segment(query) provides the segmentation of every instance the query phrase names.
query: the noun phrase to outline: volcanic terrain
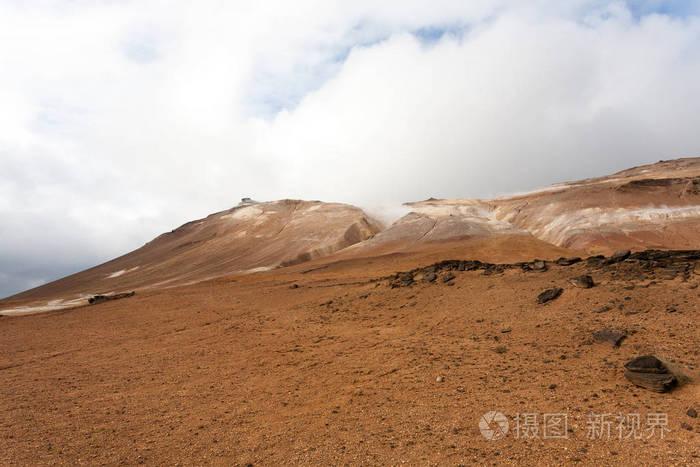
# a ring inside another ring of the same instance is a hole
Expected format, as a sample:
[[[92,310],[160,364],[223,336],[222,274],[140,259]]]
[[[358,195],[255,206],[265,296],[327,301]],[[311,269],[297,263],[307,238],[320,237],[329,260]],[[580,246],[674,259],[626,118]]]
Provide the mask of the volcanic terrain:
[[[429,200],[407,205],[412,212],[387,227],[353,206],[306,201],[249,202],[164,234],[138,250],[97,267],[0,301],[0,398],[0,464],[200,464],[243,465],[321,464],[534,465],[573,464],[608,465],[691,465],[700,464],[700,342],[698,332],[700,293],[700,159],[681,159],[633,169],[607,177],[557,185],[536,192],[488,200]],[[625,376],[632,358],[649,355],[659,358],[661,378],[674,378],[664,393],[640,386],[651,376]],[[492,439],[496,423],[479,424],[493,410],[509,421],[508,431]],[[567,421],[558,437],[545,436],[545,413]],[[639,432],[626,423],[639,415]]]

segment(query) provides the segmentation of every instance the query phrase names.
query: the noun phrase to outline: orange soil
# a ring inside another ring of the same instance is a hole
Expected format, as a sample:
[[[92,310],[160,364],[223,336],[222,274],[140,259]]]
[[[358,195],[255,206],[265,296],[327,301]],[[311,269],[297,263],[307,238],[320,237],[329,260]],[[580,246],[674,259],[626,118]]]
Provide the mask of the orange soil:
[[[515,270],[485,277],[480,271],[457,272],[454,287],[438,282],[397,289],[369,280],[443,259],[476,259],[500,262],[567,255],[528,242],[501,241],[441,244],[412,253],[389,253],[372,258],[322,259],[278,271],[229,277],[163,290],[140,291],[132,298],[55,312],[0,318],[0,446],[0,464],[224,464],[228,465],[329,464],[502,464],[691,465],[700,462],[700,423],[685,414],[689,406],[699,410],[698,269],[688,281],[650,281],[592,272],[597,285],[591,289],[575,289],[566,279],[589,271],[584,263],[540,273]],[[587,439],[586,421],[589,413],[639,413],[643,417],[652,412],[668,413],[666,439],[618,440],[615,423],[609,439]],[[683,384],[669,394],[657,394],[632,386],[623,376],[623,362],[648,352],[657,355],[683,376]],[[515,439],[513,425],[516,413],[566,413],[571,431],[566,439]],[[478,418],[492,409],[508,415],[512,431],[502,440],[487,440],[479,433]],[[625,329],[631,335],[616,349],[591,341],[591,331],[607,327]],[[554,285],[565,288],[561,297],[546,305],[535,305],[537,293]],[[613,309],[596,313],[605,304]]]

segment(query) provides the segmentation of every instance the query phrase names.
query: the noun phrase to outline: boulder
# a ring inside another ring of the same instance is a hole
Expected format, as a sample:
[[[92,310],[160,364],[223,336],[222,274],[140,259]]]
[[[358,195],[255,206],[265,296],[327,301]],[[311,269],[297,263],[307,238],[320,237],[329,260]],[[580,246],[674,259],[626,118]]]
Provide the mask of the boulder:
[[[612,263],[619,262],[623,261],[629,257],[631,253],[630,250],[618,250],[609,258],[609,262]]]
[[[590,288],[594,286],[594,281],[590,275],[582,275],[569,279],[570,283],[579,288]]]
[[[593,336],[596,341],[608,344],[614,347],[619,347],[622,341],[626,338],[625,334],[607,329],[593,332]]]
[[[549,302],[559,297],[563,291],[563,289],[558,287],[547,289],[539,294],[536,300],[538,304],[544,304]]]
[[[626,369],[624,376],[631,382],[637,386],[657,392],[661,393],[666,392],[673,388],[677,383],[677,379],[658,358],[650,355],[646,355],[635,358],[624,365]]]
[[[554,262],[558,265],[564,266],[568,266],[579,262],[583,260],[579,257],[567,258],[561,257]]]
[[[430,271],[430,272],[425,273],[422,279],[425,282],[433,282],[435,281],[437,276],[436,276],[435,272]]]

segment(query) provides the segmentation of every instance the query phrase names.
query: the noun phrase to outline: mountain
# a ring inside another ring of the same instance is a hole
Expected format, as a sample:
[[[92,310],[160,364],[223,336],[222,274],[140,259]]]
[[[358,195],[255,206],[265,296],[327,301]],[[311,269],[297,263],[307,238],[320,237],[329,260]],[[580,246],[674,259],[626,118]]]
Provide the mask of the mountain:
[[[153,240],[137,250],[101,265],[0,301],[0,311],[34,311],[67,307],[84,304],[90,296],[175,286],[233,274],[246,274],[287,267],[316,260],[310,267],[326,267],[334,262],[399,253],[411,260],[436,260],[449,254],[478,256],[483,250],[504,260],[533,256],[552,258],[569,255],[609,254],[618,249],[691,249],[700,247],[700,158],[685,158],[633,168],[608,176],[554,185],[532,192],[489,199],[432,199],[404,204],[410,212],[386,228],[359,208],[350,205],[315,201],[284,200],[260,203],[247,199],[234,208],[186,224]]]
[[[246,199],[238,206],[183,225],[159,236],[139,249],[101,265],[8,298],[12,302],[41,299],[51,299],[53,307],[69,306],[75,303],[84,303],[90,295],[127,291],[134,289],[171,287],[227,274],[257,272],[294,264],[329,254],[370,237],[381,230],[381,225],[358,208],[344,204],[313,201],[286,200],[258,203]]]
[[[639,249],[653,248],[668,249],[697,248],[700,244],[700,158],[686,158],[629,169],[610,176],[554,185],[528,193],[491,199],[434,199],[406,204],[411,212],[371,239],[354,246],[353,250],[363,250],[367,255],[372,251],[400,251],[413,248],[421,244],[503,235],[531,236],[550,244],[587,253],[610,253],[620,248]]]

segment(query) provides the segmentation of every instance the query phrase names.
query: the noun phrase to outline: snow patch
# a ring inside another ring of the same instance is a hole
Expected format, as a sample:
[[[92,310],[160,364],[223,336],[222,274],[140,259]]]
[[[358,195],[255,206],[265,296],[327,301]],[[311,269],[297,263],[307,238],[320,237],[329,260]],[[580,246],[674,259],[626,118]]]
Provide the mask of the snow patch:
[[[255,206],[247,206],[235,210],[233,213],[225,215],[221,217],[222,219],[229,218],[237,220],[246,220],[254,218],[263,215],[263,210]]]
[[[0,310],[0,314],[7,315],[19,315],[43,312],[63,309],[88,304],[88,298],[93,295],[81,295],[80,297],[69,300],[59,299],[53,300],[41,305],[30,305]]]
[[[137,267],[132,267],[134,268],[120,270],[107,275],[106,277],[109,278],[114,278],[119,277],[125,274],[133,271],[139,268],[139,266],[135,266]]]

